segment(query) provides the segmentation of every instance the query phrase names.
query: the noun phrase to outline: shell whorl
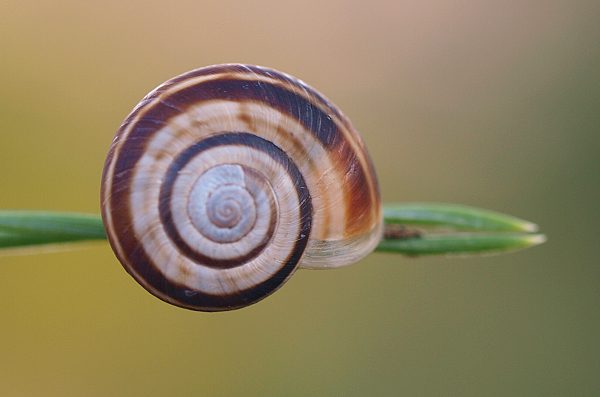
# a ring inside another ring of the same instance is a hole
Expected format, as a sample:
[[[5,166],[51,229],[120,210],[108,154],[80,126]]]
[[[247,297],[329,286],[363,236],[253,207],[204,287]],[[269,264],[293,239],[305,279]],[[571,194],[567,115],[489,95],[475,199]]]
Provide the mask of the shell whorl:
[[[257,302],[279,288],[298,267],[313,268],[338,267],[356,262],[374,249],[381,237],[382,219],[379,190],[373,166],[361,138],[341,112],[318,92],[293,77],[271,69],[248,65],[228,64],[197,69],[169,80],[147,95],[127,118],[116,134],[105,165],[102,184],[102,214],[111,246],[127,271],[151,293],[172,304],[196,310],[213,311],[235,309]]]

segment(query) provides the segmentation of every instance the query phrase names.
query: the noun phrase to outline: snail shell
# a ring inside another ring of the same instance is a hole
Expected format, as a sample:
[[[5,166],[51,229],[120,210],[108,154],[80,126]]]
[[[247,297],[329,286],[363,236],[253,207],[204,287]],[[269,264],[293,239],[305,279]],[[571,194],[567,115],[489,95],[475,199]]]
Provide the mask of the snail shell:
[[[125,269],[148,291],[164,301],[193,310],[216,311],[240,308],[256,302],[278,289],[299,268],[332,268],[354,263],[372,251],[381,238],[383,224],[379,189],[372,162],[359,135],[341,111],[314,89],[289,75],[268,68],[238,64],[228,64],[201,68],[171,79],[147,95],[126,119],[116,134],[106,161],[102,179],[102,215],[111,246]]]

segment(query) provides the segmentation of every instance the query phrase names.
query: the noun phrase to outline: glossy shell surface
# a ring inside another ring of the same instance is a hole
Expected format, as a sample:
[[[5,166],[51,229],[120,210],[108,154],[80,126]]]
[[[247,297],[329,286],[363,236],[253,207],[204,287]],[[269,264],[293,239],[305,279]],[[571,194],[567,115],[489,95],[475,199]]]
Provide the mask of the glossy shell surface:
[[[269,295],[287,281],[297,268],[332,268],[354,263],[372,251],[382,236],[382,217],[379,189],[374,169],[363,142],[346,117],[326,98],[301,81],[279,71],[251,65],[227,64],[198,69],[169,80],[147,95],[126,119],[115,136],[104,168],[101,198],[103,218],[111,246],[126,270],[148,291],[167,302],[190,309],[208,311],[228,310],[247,306]]]

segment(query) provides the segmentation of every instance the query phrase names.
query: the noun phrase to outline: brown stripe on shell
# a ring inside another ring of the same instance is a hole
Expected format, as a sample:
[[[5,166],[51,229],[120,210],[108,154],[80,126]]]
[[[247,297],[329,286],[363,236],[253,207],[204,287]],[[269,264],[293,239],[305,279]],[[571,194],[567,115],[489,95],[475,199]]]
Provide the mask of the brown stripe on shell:
[[[348,185],[344,185],[347,206],[346,225],[346,236],[352,236],[365,231],[381,218],[380,195],[378,182],[371,159],[367,155],[358,159],[354,158],[350,163],[341,168],[349,171],[351,175],[344,175],[344,180],[348,180]],[[366,153],[366,147],[359,134],[355,131],[347,117],[323,95],[308,85],[289,75],[272,69],[251,65],[228,64],[204,68],[186,73],[184,80],[210,74],[224,74],[238,77],[244,74],[248,77],[261,76],[271,78],[284,84],[284,88],[292,90],[296,87],[300,87],[304,91],[303,96],[310,102],[316,105],[321,105],[327,113],[331,113],[342,123],[346,130],[346,141],[350,140],[351,146],[350,151],[357,153]],[[355,159],[361,163],[362,172],[357,173],[352,171],[356,168]],[[367,191],[362,194],[357,194],[357,189]],[[370,215],[367,210],[370,206],[373,211]],[[336,152],[335,148],[331,148],[331,152]],[[366,192],[371,192],[368,196]]]
[[[323,170],[320,170],[316,161],[312,158],[298,139],[283,126],[279,125],[277,127],[277,133],[286,137],[286,141],[293,149],[297,153],[305,160],[312,175],[317,178],[320,178]],[[321,234],[327,236],[329,233],[331,223],[329,210],[322,211],[321,216],[324,217],[320,221]],[[330,207],[329,196],[320,192],[313,192],[311,196],[319,196],[323,203],[323,208],[329,209]],[[314,184],[315,188],[321,187],[321,184]]]
[[[200,141],[183,151],[171,164],[165,176],[165,181],[161,187],[159,202],[159,211],[162,224],[166,233],[180,252],[193,261],[209,267],[221,269],[240,266],[252,260],[262,252],[269,242],[275,230],[276,224],[276,213],[275,209],[268,230],[263,241],[258,242],[253,250],[237,257],[229,259],[216,259],[203,254],[187,244],[180,234],[173,222],[171,211],[171,199],[173,187],[176,182],[178,174],[193,158],[202,152],[218,146],[247,146],[261,151],[281,164],[284,169],[290,169],[290,160],[281,149],[277,148],[274,144],[254,135],[242,133],[223,132]],[[255,173],[267,184],[266,177],[240,164],[246,173]],[[276,209],[275,203],[271,202],[271,208]]]
[[[372,229],[377,223],[381,216],[379,187],[377,183],[377,179],[372,166],[366,170],[363,168],[357,153],[344,141],[337,150],[339,157],[333,157],[339,159],[338,164],[342,179],[342,185],[344,189],[344,198],[346,202],[346,216],[345,237],[351,237],[363,233]]]
[[[192,86],[197,86],[207,81],[207,76],[213,80],[224,79],[250,81],[254,80],[258,84],[269,84],[278,86],[304,99],[322,110],[325,115],[332,116],[335,123],[340,123],[345,127],[340,130],[351,143],[356,152],[366,150],[359,134],[353,128],[348,118],[324,96],[303,82],[287,74],[268,68],[258,66],[238,64],[225,64],[205,67],[187,72],[164,83],[148,94],[134,110],[126,122],[132,122],[136,113],[143,107],[147,105],[155,106],[153,102],[161,101],[163,97],[168,97],[173,93]],[[259,79],[270,79],[265,81]],[[200,79],[203,81],[193,81]]]
[[[230,310],[246,306],[255,303],[276,291],[295,271],[305,249],[310,235],[312,223],[312,208],[310,195],[303,177],[298,169],[289,161],[288,170],[292,176],[300,205],[300,228],[289,256],[283,262],[280,268],[265,281],[248,289],[233,294],[221,295],[210,294],[200,291],[192,290],[185,286],[167,279],[152,261],[135,235],[132,224],[132,210],[129,203],[130,188],[127,180],[131,175],[131,168],[123,172],[128,178],[113,178],[111,186],[111,193],[109,197],[104,196],[105,203],[102,208],[102,214],[106,225],[110,227],[107,234],[111,245],[126,271],[130,274],[148,291],[164,301],[193,310],[210,311]],[[105,222],[110,216],[112,223]]]
[[[191,107],[210,100],[224,100],[262,103],[274,108],[298,121],[319,140],[324,147],[328,149],[339,166],[340,174],[349,184],[343,184],[347,204],[346,235],[352,236],[371,229],[379,220],[380,213],[377,209],[379,205],[378,188],[374,171],[366,155],[356,156],[356,148],[352,145],[347,136],[341,133],[333,119],[312,102],[282,87],[260,81],[219,78],[202,82],[176,91],[165,97],[148,109],[144,109],[144,113],[132,128],[127,140],[120,151],[127,152],[128,156],[119,156],[117,168],[122,169],[133,167],[145,149],[138,146],[138,142],[145,142],[158,130],[156,120],[168,120]],[[361,186],[368,191],[378,191],[374,194],[357,194],[355,186]],[[364,149],[364,145],[356,132],[349,132],[360,147]]]
[[[177,84],[191,79],[203,76],[216,75],[227,78],[237,78],[241,75],[246,79],[252,79],[261,76],[280,82],[290,87],[298,87],[302,89],[307,97],[311,97],[322,104],[326,110],[336,116],[348,129],[352,129],[349,119],[334,105],[324,96],[313,88],[300,80],[288,74],[269,68],[254,65],[242,64],[224,64],[205,67],[190,71],[174,78],[158,88],[162,93]]]
[[[239,103],[240,109],[240,111],[237,117],[241,122],[245,124],[249,132],[250,131],[257,131],[255,119],[251,116],[251,115],[247,105],[244,101]]]

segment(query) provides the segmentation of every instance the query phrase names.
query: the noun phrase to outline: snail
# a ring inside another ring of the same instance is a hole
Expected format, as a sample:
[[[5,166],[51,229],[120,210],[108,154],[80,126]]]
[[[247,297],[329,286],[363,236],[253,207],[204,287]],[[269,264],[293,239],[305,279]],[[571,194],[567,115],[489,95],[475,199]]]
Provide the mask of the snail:
[[[103,171],[101,195],[102,217],[111,246],[124,268],[150,293],[167,302],[188,309],[203,311],[219,311],[237,309],[256,303],[281,287],[298,268],[323,269],[354,264],[375,249],[384,232],[379,188],[372,161],[360,136],[340,110],[319,92],[292,76],[269,68],[239,64],[226,64],[200,68],[170,79],[148,94],[124,121],[113,140]]]

